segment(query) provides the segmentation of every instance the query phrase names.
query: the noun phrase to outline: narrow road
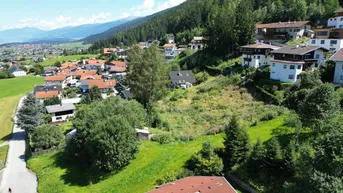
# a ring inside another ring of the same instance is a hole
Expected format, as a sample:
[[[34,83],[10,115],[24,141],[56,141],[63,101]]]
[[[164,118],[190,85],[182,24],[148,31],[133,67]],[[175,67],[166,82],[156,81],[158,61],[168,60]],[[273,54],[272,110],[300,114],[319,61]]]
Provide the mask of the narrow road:
[[[35,174],[31,172],[26,168],[25,155],[25,138],[26,136],[25,131],[21,130],[16,124],[14,124],[12,136],[11,140],[9,142],[9,148],[6,165],[4,170],[2,179],[1,186],[2,193],[8,193],[8,188],[12,188],[12,193],[37,193],[37,178]],[[23,101],[25,97],[22,97],[18,103],[17,110],[21,108]],[[14,120],[17,121],[17,117],[15,116]]]

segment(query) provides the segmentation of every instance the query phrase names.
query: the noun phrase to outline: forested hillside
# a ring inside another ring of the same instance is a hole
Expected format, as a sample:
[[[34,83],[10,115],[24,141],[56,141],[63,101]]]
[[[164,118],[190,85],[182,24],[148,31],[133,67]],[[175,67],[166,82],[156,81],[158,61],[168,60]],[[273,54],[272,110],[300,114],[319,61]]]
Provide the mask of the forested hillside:
[[[203,35],[214,36],[213,45],[219,42],[232,43],[232,47],[226,47],[223,51],[221,46],[216,45],[215,50],[221,49],[221,54],[227,54],[234,50],[236,46],[246,42],[239,39],[235,33],[250,33],[247,35],[249,39],[252,24],[264,22],[272,22],[294,20],[311,20],[324,19],[334,15],[334,11],[338,9],[340,5],[338,0],[253,0],[250,4],[250,0],[246,1],[240,6],[238,6],[240,1],[226,0],[189,0],[184,3],[161,14],[136,27],[119,33],[105,40],[95,41],[89,51],[94,51],[106,47],[117,45],[131,45],[138,42],[150,39],[160,39],[167,33],[171,33],[175,34],[179,44],[187,43],[193,35]],[[231,40],[221,41],[229,34],[233,37]],[[253,18],[250,21],[249,17]],[[239,17],[245,17],[245,19]]]

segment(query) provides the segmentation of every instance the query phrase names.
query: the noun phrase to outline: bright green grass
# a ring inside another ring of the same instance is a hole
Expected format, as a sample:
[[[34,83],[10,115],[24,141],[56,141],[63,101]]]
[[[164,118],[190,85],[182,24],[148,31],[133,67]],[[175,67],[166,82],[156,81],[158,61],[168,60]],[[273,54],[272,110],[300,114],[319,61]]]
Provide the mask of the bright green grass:
[[[87,55],[75,55],[63,56],[52,59],[45,60],[44,62],[39,63],[40,65],[45,66],[52,66],[58,61],[60,61],[62,63],[64,61],[66,62],[70,60],[80,60],[81,57],[90,58],[94,58],[98,56],[99,55],[93,54],[89,54]]]
[[[32,157],[28,162],[28,166],[38,175],[39,183],[38,192],[65,193],[63,192],[74,193],[81,193],[90,192],[95,193],[100,192],[123,193],[134,193],[145,192],[149,190],[153,190],[155,185],[155,181],[167,174],[180,170],[188,159],[196,152],[200,150],[203,142],[210,141],[217,147],[223,147],[223,134],[218,135],[202,137],[194,141],[187,143],[176,143],[164,145],[148,141],[144,141],[140,146],[140,151],[137,155],[136,159],[131,162],[127,167],[118,173],[111,176],[97,183],[85,185],[86,180],[84,174],[74,168],[68,170],[62,160],[61,154],[57,152],[53,153],[44,154],[36,157]],[[283,118],[279,118],[261,123],[257,126],[248,128],[248,133],[253,143],[259,138],[263,141],[268,141],[275,133],[276,130],[284,125]]]
[[[66,43],[56,44],[51,47],[55,48],[68,49],[79,48],[83,48],[85,49],[90,47],[92,45],[90,44],[83,44],[83,42],[69,42],[71,43]]]
[[[4,145],[6,146],[0,147],[0,158],[1,162],[0,164],[0,168],[3,168],[5,165],[7,157],[7,154],[9,146],[8,145]]]
[[[19,95],[15,96],[0,99],[0,108],[1,106],[0,115],[0,144],[10,139],[13,127],[13,123],[12,118],[15,112],[16,107],[19,100],[21,96]]]
[[[0,99],[6,97],[20,95],[26,94],[28,92],[32,91],[34,87],[34,85],[42,84],[43,82],[43,78],[39,77],[31,76],[28,76],[24,77],[8,79],[4,79],[0,80]]]
[[[308,44],[309,38],[304,36],[305,37],[298,38],[300,39],[291,40],[287,42],[286,41],[286,45],[291,45],[289,46],[299,44],[300,45],[306,43],[304,44]]]

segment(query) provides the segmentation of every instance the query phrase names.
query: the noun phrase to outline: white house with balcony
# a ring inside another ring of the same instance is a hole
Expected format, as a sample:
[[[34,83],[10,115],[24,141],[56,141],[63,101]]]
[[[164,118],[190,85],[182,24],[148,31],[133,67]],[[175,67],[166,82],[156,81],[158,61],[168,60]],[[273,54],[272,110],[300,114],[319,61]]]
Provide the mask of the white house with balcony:
[[[309,41],[309,45],[312,46],[317,46],[322,47],[328,50],[332,53],[334,53],[342,48],[343,48],[343,39],[333,39],[322,38],[318,39],[310,39]]]
[[[68,104],[60,104],[56,105],[48,106],[45,107],[48,114],[51,114],[52,118],[52,122],[63,122],[68,120],[69,118],[74,117],[75,111],[76,110],[75,106],[71,103],[66,103]]]
[[[164,52],[165,60],[167,60],[167,61],[175,58],[177,54],[177,49],[176,44],[168,44],[170,43],[164,45]]]
[[[247,45],[245,46],[241,46],[242,56],[242,66],[245,67],[250,67],[257,68],[261,66],[270,65],[270,60],[274,58],[273,57],[271,53],[271,51],[279,49],[281,47],[270,45],[271,44],[256,43],[258,44]]]
[[[286,46],[272,52],[274,59],[271,60],[271,66],[270,79],[277,80],[284,82],[295,82],[300,79],[300,75],[304,70],[310,69],[317,68],[324,64],[324,54],[327,50],[318,46],[297,45],[295,46]]]

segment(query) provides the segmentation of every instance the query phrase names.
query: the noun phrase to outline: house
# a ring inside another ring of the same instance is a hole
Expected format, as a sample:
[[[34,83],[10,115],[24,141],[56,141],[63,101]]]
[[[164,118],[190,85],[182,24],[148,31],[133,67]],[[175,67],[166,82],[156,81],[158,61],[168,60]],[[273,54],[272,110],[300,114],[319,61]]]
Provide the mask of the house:
[[[77,66],[71,62],[67,62],[62,64],[61,65],[60,69],[63,70],[67,69],[71,70],[75,70],[73,69],[77,68]]]
[[[107,55],[112,55],[110,54],[115,53],[120,50],[120,47],[115,47],[117,48],[104,48],[104,54]]]
[[[167,61],[171,59],[174,59],[176,57],[177,53],[177,49],[176,44],[171,43],[171,44],[169,43],[167,44],[166,44],[162,47],[164,47],[164,52],[165,60],[167,60]]]
[[[34,93],[38,92],[47,91],[57,91],[61,92],[62,90],[62,86],[60,85],[38,85],[34,87]]]
[[[127,58],[127,51],[125,50],[119,50],[117,53],[118,58],[123,58],[121,59]]]
[[[62,90],[67,84],[66,80],[66,76],[59,75],[61,76],[49,76],[44,78],[45,85],[58,85],[62,86]]]
[[[336,11],[336,12],[338,16],[331,18],[330,17],[327,21],[327,26],[322,26],[315,29],[314,30],[315,35],[314,38],[309,40],[309,45],[314,46],[319,46],[327,49],[332,53],[334,53],[343,48],[343,10],[342,8]]]
[[[139,42],[138,46],[142,49],[148,48],[148,43],[146,42]]]
[[[58,67],[44,67],[45,76],[54,76],[56,74],[57,68]]]
[[[169,75],[172,85],[173,88],[181,87],[182,88],[188,88],[192,86],[192,85],[196,83],[196,80],[192,71],[190,70],[186,70],[188,71],[173,71],[169,72]]]
[[[142,128],[144,129],[136,129],[137,137],[139,140],[149,140],[151,139],[151,135],[148,128],[146,127]]]
[[[343,84],[343,48],[330,57],[330,60],[334,61],[335,63],[334,78],[333,83],[336,84]]]
[[[311,21],[290,21],[288,22],[282,22],[263,24],[256,24],[256,29],[255,33],[257,41],[258,40],[262,40],[266,42],[284,42],[288,40],[297,39],[298,39],[304,36],[307,36],[309,31],[314,25]]]
[[[116,83],[115,80],[81,80],[81,86],[80,86],[83,92],[86,92],[90,90],[93,86],[97,86],[101,91],[102,93],[115,92],[115,87]]]
[[[271,69],[270,78],[274,80],[278,80],[282,82],[295,82],[300,79],[300,73],[308,69],[313,68],[317,68],[324,64],[325,64],[324,58],[324,54],[327,50],[323,48],[316,46],[298,45],[293,46],[286,46],[279,49],[271,52],[275,58],[271,60],[272,65]]]
[[[168,42],[170,44],[174,44],[175,42],[175,38],[174,34],[167,34]]]
[[[49,91],[47,90],[45,91],[41,91],[35,92],[35,97],[41,102],[42,102],[46,99],[50,99],[54,97],[62,98],[61,97],[61,92],[57,90],[53,90]]]
[[[112,66],[109,70],[110,73],[113,74],[119,74],[117,73],[122,74],[125,72],[126,72],[127,68],[124,66]]]
[[[102,80],[102,75],[91,75],[83,74],[82,76],[81,74],[80,80]]]
[[[105,68],[105,62],[107,61],[103,60],[96,60],[91,59],[87,60],[83,60],[83,64],[85,65],[87,69],[94,70],[100,70],[98,69],[104,70]]]
[[[206,44],[206,38],[202,37],[194,37],[193,40],[192,40],[190,45],[191,49],[196,50],[203,50],[201,49],[205,48]]]
[[[257,43],[257,44],[248,45],[244,46],[241,46],[242,54],[242,66],[245,67],[250,67],[257,68],[261,66],[270,65],[270,61],[272,58],[272,54],[270,53],[271,51],[279,49],[280,47],[270,45],[270,44]]]
[[[149,191],[149,193],[204,193],[236,193],[236,191],[231,185],[224,177],[210,176],[190,176],[173,182],[158,186],[157,186],[155,190]]]
[[[46,106],[46,112],[52,116],[52,122],[60,122],[67,121],[69,117],[74,117],[74,114],[76,109],[74,105],[72,104],[60,104],[58,105]]]
[[[22,70],[21,68],[16,66],[12,66],[9,70],[9,74],[10,72],[13,76],[18,77],[26,76],[27,75],[26,71]]]

